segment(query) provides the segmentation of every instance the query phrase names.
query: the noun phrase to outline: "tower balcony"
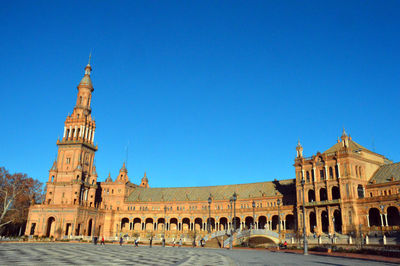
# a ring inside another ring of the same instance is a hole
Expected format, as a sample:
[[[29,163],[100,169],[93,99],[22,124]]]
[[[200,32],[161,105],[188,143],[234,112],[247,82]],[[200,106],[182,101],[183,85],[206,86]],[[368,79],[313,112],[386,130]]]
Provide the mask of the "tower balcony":
[[[66,145],[83,145],[88,147],[96,151],[98,150],[98,145],[94,145],[93,143],[90,143],[81,139],[75,139],[73,140],[57,140],[57,142],[56,144],[61,146]]]

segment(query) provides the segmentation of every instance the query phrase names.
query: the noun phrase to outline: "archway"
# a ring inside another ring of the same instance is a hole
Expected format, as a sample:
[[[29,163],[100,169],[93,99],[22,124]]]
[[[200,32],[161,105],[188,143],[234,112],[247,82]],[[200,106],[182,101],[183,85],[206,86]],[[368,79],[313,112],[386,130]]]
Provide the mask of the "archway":
[[[129,220],[128,218],[123,218],[121,221],[121,231],[126,231],[128,230]]]
[[[170,226],[169,230],[178,230],[178,222],[177,218],[171,218],[170,221]]]
[[[326,201],[327,199],[327,190],[325,188],[321,188],[319,192],[320,194],[320,201]]]
[[[219,230],[227,230],[228,228],[228,219],[224,217],[221,217],[219,221],[219,228],[220,226]]]
[[[334,213],[334,231],[340,233],[342,232],[342,223],[341,212],[339,210],[335,210]]]
[[[234,230],[240,229],[241,218],[240,220],[240,218],[236,216],[236,217],[233,218],[233,220],[232,225]]]
[[[380,212],[379,211],[377,208],[371,208],[369,211],[369,222],[370,226],[381,226]]]
[[[157,223],[157,228],[158,226],[157,230],[160,231],[164,230],[165,224],[165,219],[163,218],[158,218]]]
[[[266,224],[267,220],[265,216],[259,216],[258,221],[258,229],[266,229]]]
[[[91,236],[92,234],[92,219],[90,219],[88,223],[88,225],[87,236]]]
[[[285,220],[286,230],[294,230],[295,228],[295,220],[294,215],[290,214],[288,214],[287,216],[286,214]]]
[[[133,221],[133,227],[135,231],[139,231],[142,230],[141,225],[141,219],[139,218],[135,218]]]
[[[332,198],[333,200],[337,199],[340,199],[340,192],[339,187],[335,186],[333,186],[332,189]]]
[[[272,218],[272,230],[278,230],[278,227],[279,219],[278,215],[274,215]]]
[[[400,218],[399,211],[396,207],[392,206],[390,206],[389,208],[388,206],[387,213],[388,225],[391,226],[396,226],[400,225]]]
[[[210,220],[210,230],[213,231],[214,231],[216,226],[215,219],[211,217]]]
[[[153,221],[153,219],[151,218],[146,218],[145,223],[145,230],[147,231],[151,230],[150,231],[154,230]]]
[[[316,216],[314,212],[310,212],[309,217],[310,232],[313,233],[315,233],[316,221]]]
[[[327,233],[329,233],[329,220],[327,211],[322,211],[321,214],[321,220],[322,232]]]
[[[188,218],[183,218],[182,223],[182,231],[188,231],[190,227],[190,219]]]
[[[46,237],[50,237],[50,236],[54,235],[55,219],[54,217],[49,217],[47,221],[47,224]]]
[[[196,218],[194,222],[195,223],[194,227],[195,225],[195,231],[201,231],[203,228],[202,219],[200,218]]]
[[[245,219],[245,229],[249,229],[252,228],[253,224],[253,217],[249,216],[248,215]]]
[[[315,200],[315,194],[314,190],[310,189],[308,192],[308,202],[314,202]]]

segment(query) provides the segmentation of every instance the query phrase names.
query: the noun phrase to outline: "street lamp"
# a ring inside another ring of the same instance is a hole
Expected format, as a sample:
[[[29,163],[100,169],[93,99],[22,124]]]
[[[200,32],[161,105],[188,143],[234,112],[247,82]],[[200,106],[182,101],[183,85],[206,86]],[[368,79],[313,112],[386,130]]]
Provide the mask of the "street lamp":
[[[281,202],[279,198],[278,198],[277,202],[278,208],[278,226],[279,240],[280,242],[281,228],[280,223],[281,225],[280,216],[280,204]]]
[[[210,222],[211,217],[210,219],[211,213],[210,206],[212,202],[211,194],[208,199],[208,207],[209,211],[208,226],[208,233],[212,232],[211,231],[211,227],[210,229],[211,225],[210,223],[211,221]]]
[[[234,207],[234,218],[233,216],[234,222],[234,231],[236,231],[236,212],[235,207],[236,205],[237,195],[235,191],[232,198],[233,199]]]
[[[303,178],[301,181],[303,201],[302,207],[303,215],[303,226],[304,248],[304,255],[308,255],[308,244],[306,234],[305,216],[305,188],[304,190],[305,181]]]
[[[233,223],[232,225],[233,220],[231,221],[230,232],[230,245],[229,249],[232,250],[233,238],[233,233],[232,229]],[[231,216],[233,218],[232,214],[233,212],[233,200],[234,199],[230,198],[230,202]]]
[[[252,226],[254,230],[255,227],[255,207],[256,205],[254,199],[252,203],[253,213],[253,223]]]
[[[164,206],[164,222],[163,231],[163,235],[162,246],[165,247],[165,236],[166,238],[165,234],[166,220],[166,212],[167,208],[168,207]]]
[[[383,213],[384,215],[384,210],[385,206],[384,205],[380,205],[380,206],[382,213],[380,214],[381,220],[381,227],[382,239],[384,236],[384,227],[383,229],[384,225],[383,215],[382,217]]]

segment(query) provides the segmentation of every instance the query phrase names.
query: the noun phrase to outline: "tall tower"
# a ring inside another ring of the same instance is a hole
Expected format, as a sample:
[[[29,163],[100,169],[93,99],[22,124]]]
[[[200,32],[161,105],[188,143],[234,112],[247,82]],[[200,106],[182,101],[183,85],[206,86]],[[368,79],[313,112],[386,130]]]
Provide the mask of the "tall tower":
[[[95,193],[97,186],[97,175],[94,163],[94,157],[98,147],[94,145],[95,123],[91,116],[91,102],[93,87],[90,76],[92,69],[90,65],[90,56],[89,61],[85,69],[85,73],[77,88],[78,90],[76,104],[71,115],[68,115],[65,121],[64,132],[62,140],[57,140],[58,150],[57,158],[49,172],[49,178],[47,183],[46,204],[78,204],[86,206],[94,206],[95,202]]]

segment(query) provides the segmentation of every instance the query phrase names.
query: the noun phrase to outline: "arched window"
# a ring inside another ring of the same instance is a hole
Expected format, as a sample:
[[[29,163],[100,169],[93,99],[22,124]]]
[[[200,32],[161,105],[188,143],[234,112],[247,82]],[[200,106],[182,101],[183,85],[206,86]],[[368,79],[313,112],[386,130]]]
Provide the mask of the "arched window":
[[[337,179],[339,176],[339,170],[338,165],[335,165],[335,175]]]
[[[80,105],[82,105],[82,96],[80,96]]]
[[[312,202],[315,201],[315,194],[314,190],[310,189],[308,192],[308,202]]]
[[[324,171],[322,168],[320,171],[320,179],[323,180],[325,179],[324,172]]]
[[[329,178],[332,179],[333,179],[333,168],[331,167],[329,167]]]
[[[358,194],[358,198],[364,198],[364,189],[362,185],[360,185],[362,184],[358,185],[357,190]]]
[[[310,174],[308,170],[306,173],[306,181],[309,182],[310,182]]]

